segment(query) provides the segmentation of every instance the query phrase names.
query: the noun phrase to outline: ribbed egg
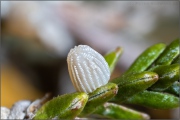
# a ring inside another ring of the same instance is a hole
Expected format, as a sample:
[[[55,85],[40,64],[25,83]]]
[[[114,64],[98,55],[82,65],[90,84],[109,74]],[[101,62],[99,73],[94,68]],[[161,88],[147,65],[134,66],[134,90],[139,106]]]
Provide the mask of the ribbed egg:
[[[93,91],[99,87],[104,85],[107,84],[110,78],[110,71],[108,65],[103,56],[94,50],[90,47],[86,45],[78,45],[80,46],[75,46],[75,48],[71,49],[68,55],[67,60],[68,65],[68,69],[70,76],[72,82],[76,90],[80,92],[84,92],[89,93]]]

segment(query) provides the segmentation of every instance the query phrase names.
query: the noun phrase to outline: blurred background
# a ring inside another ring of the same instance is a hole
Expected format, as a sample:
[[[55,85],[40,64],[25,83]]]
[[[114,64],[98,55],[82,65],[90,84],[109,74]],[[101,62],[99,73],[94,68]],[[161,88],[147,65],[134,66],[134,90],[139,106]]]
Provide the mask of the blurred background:
[[[111,79],[120,75],[128,68],[138,55],[144,51],[148,47],[156,43],[162,42],[168,44],[173,40],[179,37],[179,1],[126,1],[56,1],[1,1],[1,46],[0,50],[1,56],[1,106],[11,107],[13,103],[19,100],[26,99],[34,100],[42,97],[45,93],[50,92],[54,96],[55,96],[76,91],[73,87],[68,74],[66,58],[68,53],[75,45],[84,44],[88,45],[103,55],[110,51],[114,50],[117,46],[121,46],[124,50],[123,54],[118,63],[116,68],[111,77]],[[179,109],[169,110],[153,110],[138,106],[130,106],[137,110],[149,113],[152,119],[158,119],[179,118]]]

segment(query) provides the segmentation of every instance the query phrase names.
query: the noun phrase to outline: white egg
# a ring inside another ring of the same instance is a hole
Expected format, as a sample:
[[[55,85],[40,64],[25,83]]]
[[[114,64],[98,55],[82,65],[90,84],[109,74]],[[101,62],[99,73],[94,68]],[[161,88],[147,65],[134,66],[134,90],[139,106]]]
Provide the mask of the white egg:
[[[89,93],[93,91],[99,87],[104,85],[107,84],[110,78],[110,71],[108,65],[103,56],[94,50],[90,47],[86,45],[78,45],[80,46],[75,46],[75,48],[71,49],[68,55],[67,60],[68,65],[68,69],[70,76],[72,82],[76,90],[80,92],[84,92]]]

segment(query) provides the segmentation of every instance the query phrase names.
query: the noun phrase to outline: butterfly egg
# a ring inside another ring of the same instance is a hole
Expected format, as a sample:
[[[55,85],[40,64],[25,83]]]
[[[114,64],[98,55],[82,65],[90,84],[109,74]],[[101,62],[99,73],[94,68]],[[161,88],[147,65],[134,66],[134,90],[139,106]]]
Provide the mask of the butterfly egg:
[[[90,47],[86,45],[78,45],[80,46],[76,46],[72,49],[70,51],[68,54],[67,61],[68,65],[68,69],[70,76],[72,82],[76,90],[80,92],[84,92],[89,93],[93,91],[99,87],[104,85],[107,84],[110,78],[110,71],[108,65],[103,56],[94,50]]]

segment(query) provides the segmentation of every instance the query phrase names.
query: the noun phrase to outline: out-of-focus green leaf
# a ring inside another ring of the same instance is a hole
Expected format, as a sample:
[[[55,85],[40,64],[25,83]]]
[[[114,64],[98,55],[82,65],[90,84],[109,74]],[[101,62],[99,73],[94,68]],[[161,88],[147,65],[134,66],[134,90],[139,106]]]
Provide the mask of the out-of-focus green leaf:
[[[176,64],[176,63],[180,64],[180,55],[178,55],[172,62],[172,64]]]
[[[88,99],[88,95],[85,93],[80,92],[76,92],[76,93],[67,94],[54,98],[43,105],[37,112],[34,118],[35,119],[74,119],[83,109]]]
[[[133,63],[125,73],[128,74],[126,73],[137,72],[141,72],[147,69],[159,56],[164,50],[166,47],[166,45],[162,43],[158,43],[160,44],[156,44],[151,46],[144,51]]]
[[[152,90],[155,91],[163,91],[172,85],[175,81],[179,80],[179,72],[180,68],[179,64],[174,64],[170,65],[160,65],[156,67],[152,71],[157,73],[159,76],[159,80],[149,88]]]
[[[175,58],[179,55],[179,50],[180,44],[179,43],[179,39],[175,39],[177,40],[172,41],[166,48],[164,51],[158,58],[155,62],[155,65],[170,65]]]
[[[113,80],[110,82],[113,82],[117,84],[118,84],[118,92],[116,96],[111,100],[114,101],[115,101],[120,103],[136,94],[142,91],[147,89],[148,88],[158,80],[158,75],[156,73],[152,72],[144,71],[145,72],[131,74],[130,76],[130,74],[126,74],[123,76],[119,78]]]
[[[167,92],[175,95],[178,96],[180,95],[180,83],[177,81],[176,81],[172,84],[174,85],[172,85],[167,89],[163,92]]]
[[[93,114],[99,115],[105,118],[116,119],[148,119],[150,118],[149,115],[145,114],[146,113],[139,112],[123,106],[112,103],[105,103],[105,104],[97,108],[97,109]]]
[[[175,108],[179,106],[179,102],[180,102],[178,97],[175,96],[170,94],[158,92],[149,91],[145,90],[145,91],[139,93],[130,98],[125,102],[127,103],[136,104],[151,108],[158,109],[170,109]]]
[[[109,53],[104,56],[105,59],[109,66],[110,72],[112,73],[115,67],[115,66],[117,63],[119,59],[122,54],[123,50],[121,47],[117,47],[116,50]]]
[[[79,116],[84,116],[88,115],[96,110],[97,107],[104,104],[106,102],[112,98],[116,95],[118,90],[118,86],[116,84],[112,83],[109,83],[97,89],[91,93],[89,93],[89,98],[87,103],[85,107]]]

